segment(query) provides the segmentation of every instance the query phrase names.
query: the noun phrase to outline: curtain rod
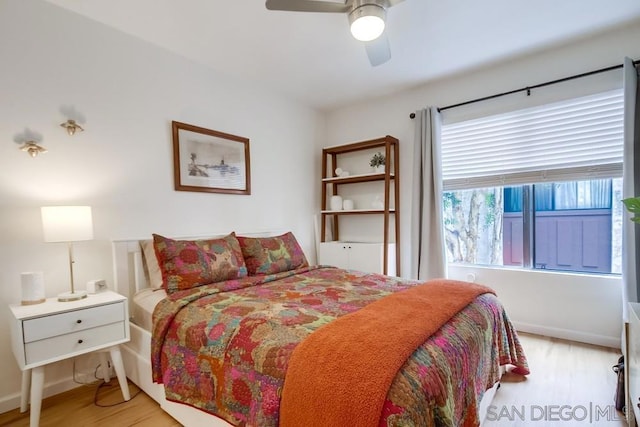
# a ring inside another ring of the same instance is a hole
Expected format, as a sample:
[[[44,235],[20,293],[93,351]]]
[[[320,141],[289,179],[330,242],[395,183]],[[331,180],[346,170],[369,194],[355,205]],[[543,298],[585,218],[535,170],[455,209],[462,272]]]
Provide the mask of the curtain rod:
[[[551,85],[571,80],[618,69],[623,67],[623,64],[618,64],[613,66],[574,75],[547,82],[521,88],[475,99],[447,106],[438,108],[438,112],[459,107],[504,96],[520,92],[526,91],[529,97],[531,89],[534,89]],[[411,119],[415,119],[415,113],[411,112],[409,116]],[[633,61],[634,65],[640,64],[640,60]]]

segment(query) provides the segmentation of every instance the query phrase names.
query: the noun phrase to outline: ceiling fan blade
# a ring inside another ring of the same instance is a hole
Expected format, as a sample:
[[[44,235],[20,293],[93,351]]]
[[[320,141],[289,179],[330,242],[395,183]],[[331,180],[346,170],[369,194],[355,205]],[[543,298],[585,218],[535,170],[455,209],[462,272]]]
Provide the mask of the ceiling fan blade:
[[[390,60],[391,56],[390,47],[389,41],[386,35],[385,31],[381,36],[374,40],[373,41],[365,42],[365,46],[368,57],[371,64],[374,67],[382,64]]]
[[[405,0],[388,0],[389,2],[389,7],[395,6],[397,4]]]
[[[341,3],[313,0],[266,0],[266,8],[269,10],[292,11],[303,12],[316,12],[339,13],[343,13],[348,12],[351,8],[351,0],[350,0],[345,3]]]

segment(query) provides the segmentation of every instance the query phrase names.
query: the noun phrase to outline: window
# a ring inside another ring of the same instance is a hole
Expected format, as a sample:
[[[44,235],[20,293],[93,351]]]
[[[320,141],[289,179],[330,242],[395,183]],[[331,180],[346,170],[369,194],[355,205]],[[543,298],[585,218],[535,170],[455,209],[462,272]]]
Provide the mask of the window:
[[[442,147],[444,231],[448,262],[597,273],[619,273],[621,269],[621,235],[622,213],[621,203],[622,137],[622,95],[619,90],[485,118],[443,126]]]
[[[445,241],[448,262],[501,266],[531,267],[541,269],[599,273],[621,273],[621,238],[622,210],[612,208],[620,205],[622,179],[602,179],[588,181],[581,181],[521,186],[448,191],[443,194]],[[533,209],[522,209],[526,204],[523,198],[529,194],[533,194]],[[534,236],[527,240],[525,236]]]

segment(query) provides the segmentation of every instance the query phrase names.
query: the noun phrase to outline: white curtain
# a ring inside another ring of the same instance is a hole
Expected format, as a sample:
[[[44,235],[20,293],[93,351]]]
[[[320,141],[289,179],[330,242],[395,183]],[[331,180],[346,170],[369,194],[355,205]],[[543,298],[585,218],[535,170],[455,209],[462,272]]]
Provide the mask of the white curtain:
[[[416,112],[415,123],[415,133],[413,163],[411,244],[412,253],[411,266],[411,278],[423,280],[446,277],[445,253],[443,233],[442,206],[442,180],[440,147],[441,117],[436,107],[430,107]]]
[[[638,70],[631,59],[625,58],[623,70],[624,86],[624,152],[623,175],[623,198],[634,197],[640,195],[640,108],[639,104],[640,98],[638,94]],[[623,320],[628,322],[627,302],[638,302],[640,294],[638,287],[638,269],[640,265],[638,259],[637,242],[640,242],[640,226],[637,226],[625,216],[623,224],[622,276],[623,280]]]

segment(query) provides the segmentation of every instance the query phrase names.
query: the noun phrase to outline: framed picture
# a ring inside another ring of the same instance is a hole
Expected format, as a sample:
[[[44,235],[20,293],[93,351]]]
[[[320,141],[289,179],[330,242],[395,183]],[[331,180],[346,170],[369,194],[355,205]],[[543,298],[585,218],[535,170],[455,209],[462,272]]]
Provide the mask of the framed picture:
[[[179,122],[172,121],[175,191],[185,191],[240,194],[250,195],[250,170],[249,139]]]

